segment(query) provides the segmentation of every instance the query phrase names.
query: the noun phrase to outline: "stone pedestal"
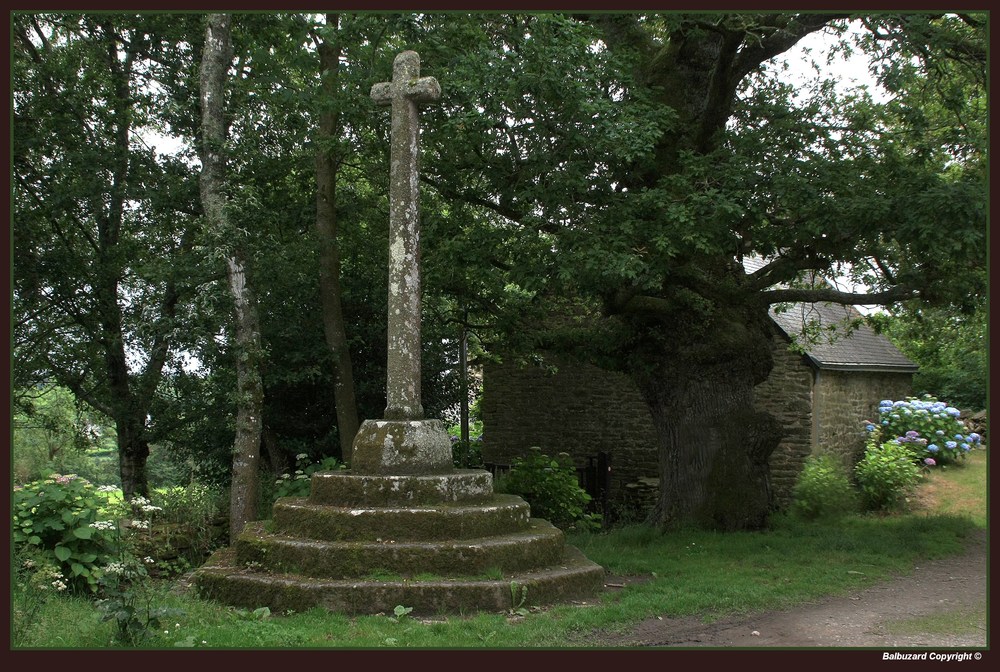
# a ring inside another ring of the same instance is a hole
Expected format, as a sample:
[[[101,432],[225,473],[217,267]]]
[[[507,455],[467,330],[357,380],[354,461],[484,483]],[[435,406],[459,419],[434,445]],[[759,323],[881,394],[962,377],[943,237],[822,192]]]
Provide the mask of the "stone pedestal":
[[[312,474],[310,496],[281,498],[274,504],[272,520],[249,523],[231,547],[217,551],[193,576],[200,596],[243,608],[269,607],[272,612],[303,611],[316,607],[347,614],[391,613],[399,605],[411,608],[416,616],[482,611],[503,612],[521,606],[541,605],[594,598],[604,587],[604,569],[565,542],[564,533],[547,521],[531,517],[527,503],[517,496],[493,493],[492,476],[487,470],[451,470],[447,473],[402,475],[357,474],[347,470]]]
[[[453,467],[450,439],[441,420],[366,420],[360,427],[353,444],[352,471],[359,474],[384,475],[433,474],[451,471]]]

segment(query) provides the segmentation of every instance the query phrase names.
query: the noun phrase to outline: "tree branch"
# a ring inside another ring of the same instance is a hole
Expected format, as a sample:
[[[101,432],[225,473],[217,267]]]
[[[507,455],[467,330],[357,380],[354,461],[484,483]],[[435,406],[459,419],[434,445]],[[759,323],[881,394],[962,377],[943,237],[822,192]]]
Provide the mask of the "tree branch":
[[[809,270],[818,271],[823,270],[829,266],[829,261],[815,257],[797,257],[783,256],[775,259],[756,271],[748,275],[748,282],[751,289],[758,290],[763,290],[780,282],[794,278],[800,272]]]
[[[833,289],[808,289],[788,288],[769,290],[759,294],[767,304],[786,303],[812,303],[825,302],[846,305],[886,305],[909,299],[920,296],[917,290],[906,286],[897,286],[884,291],[872,293],[857,293],[845,292]]]
[[[742,49],[734,64],[732,85],[734,89],[744,77],[764,62],[788,50],[804,37],[825,27],[832,21],[850,18],[850,13],[830,13],[828,14],[799,14],[791,21],[784,25],[775,25],[779,29],[767,37],[760,40],[755,44]]]

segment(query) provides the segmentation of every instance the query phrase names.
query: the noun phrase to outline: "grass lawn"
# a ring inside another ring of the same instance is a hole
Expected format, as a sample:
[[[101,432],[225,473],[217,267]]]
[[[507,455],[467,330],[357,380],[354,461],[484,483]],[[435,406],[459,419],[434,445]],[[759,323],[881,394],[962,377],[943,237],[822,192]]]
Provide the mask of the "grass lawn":
[[[918,562],[961,552],[966,538],[975,530],[986,526],[987,450],[974,450],[964,464],[929,473],[907,512],[889,516],[857,515],[834,522],[806,522],[780,516],[769,531],[727,534],[692,530],[661,534],[645,526],[624,527],[604,533],[570,535],[569,541],[607,569],[610,576],[639,578],[588,603],[529,609],[528,613],[453,615],[419,619],[394,614],[348,617],[317,609],[302,613],[283,614],[233,609],[173,592],[174,583],[152,581],[138,606],[144,619],[144,608],[171,608],[179,614],[151,623],[141,648],[286,649],[388,649],[584,648],[594,631],[625,632],[645,618],[699,615],[708,620],[734,614],[787,607],[825,596],[843,594],[910,570]],[[89,600],[81,597],[40,598],[15,592],[13,604],[37,608],[14,643],[26,648],[113,649],[114,629]]]

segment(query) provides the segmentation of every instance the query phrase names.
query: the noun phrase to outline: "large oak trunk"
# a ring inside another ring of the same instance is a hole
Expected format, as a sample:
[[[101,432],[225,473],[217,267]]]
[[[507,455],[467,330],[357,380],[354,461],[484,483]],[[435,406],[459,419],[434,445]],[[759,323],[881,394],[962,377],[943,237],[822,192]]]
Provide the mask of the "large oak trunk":
[[[722,365],[709,371],[688,372],[689,379],[679,384],[649,382],[640,389],[650,406],[659,446],[660,494],[653,516],[656,523],[665,527],[688,523],[723,530],[758,529],[766,525],[772,505],[768,460],[780,437],[780,430],[773,416],[752,408],[752,385]]]
[[[781,438],[781,427],[774,417],[753,407],[753,386],[764,380],[773,367],[764,312],[732,310],[725,313],[725,319],[712,320],[704,338],[682,343],[676,341],[653,357],[657,365],[633,376],[649,406],[658,441],[660,493],[651,521],[664,528],[688,524],[722,530],[750,530],[765,527],[773,505],[768,460]]]

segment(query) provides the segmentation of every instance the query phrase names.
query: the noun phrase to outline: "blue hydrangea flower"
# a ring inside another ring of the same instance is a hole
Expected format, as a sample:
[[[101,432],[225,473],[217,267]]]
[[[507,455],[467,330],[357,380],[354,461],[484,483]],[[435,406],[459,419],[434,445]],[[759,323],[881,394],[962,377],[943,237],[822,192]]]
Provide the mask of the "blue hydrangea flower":
[[[958,441],[962,441],[965,440],[965,437],[961,434],[957,434],[953,437]]]
[[[972,432],[967,438],[967,440],[973,443],[978,443],[981,441],[981,437],[978,433]]]
[[[947,448],[952,450],[956,448],[958,444],[954,441],[947,441],[946,444],[945,444]]]
[[[931,444],[927,446],[927,450],[931,452],[937,452],[939,449],[937,445],[935,444]]]
[[[942,430],[937,430],[936,433],[936,435],[940,436],[944,436],[944,431]]]
[[[906,433],[906,437],[913,439],[913,438],[917,438],[919,435],[918,431],[912,430],[908,430]]]
[[[874,430],[875,429],[875,425],[871,423],[867,423],[865,427],[866,431],[870,432]]]

